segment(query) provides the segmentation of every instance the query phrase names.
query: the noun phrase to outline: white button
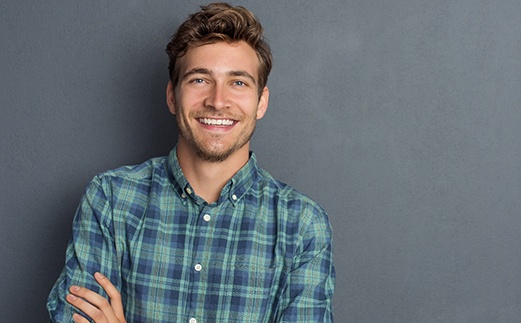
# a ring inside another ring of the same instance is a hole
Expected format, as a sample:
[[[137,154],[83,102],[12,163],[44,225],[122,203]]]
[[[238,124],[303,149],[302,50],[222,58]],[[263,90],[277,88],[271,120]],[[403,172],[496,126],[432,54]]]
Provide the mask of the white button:
[[[205,214],[203,217],[204,221],[209,222],[211,220],[211,216],[209,214]]]
[[[184,200],[187,196],[183,193],[181,196]]]
[[[197,323],[197,320],[194,318],[190,318],[189,323]]]
[[[196,264],[195,266],[195,270],[199,272],[200,271],[202,270],[202,265],[200,264]]]
[[[186,191],[188,194],[192,194],[192,192],[191,188],[187,187],[186,190]]]
[[[232,198],[233,200],[237,200],[237,196],[234,194],[233,193]]]

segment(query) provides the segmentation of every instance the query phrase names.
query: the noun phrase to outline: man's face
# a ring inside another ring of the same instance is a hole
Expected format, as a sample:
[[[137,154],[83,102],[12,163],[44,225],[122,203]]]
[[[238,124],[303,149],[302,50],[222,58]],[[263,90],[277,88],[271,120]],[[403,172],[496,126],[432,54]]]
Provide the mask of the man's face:
[[[258,95],[258,69],[259,61],[255,52],[247,43],[241,41],[233,44],[221,42],[190,48],[184,56],[179,59],[179,83],[174,87],[170,81],[167,90],[167,101],[170,110],[176,117],[180,134],[179,145],[186,145],[202,160],[213,162],[219,162],[225,160],[230,156],[238,151],[248,153],[250,140],[255,128],[256,120],[262,118],[267,108],[269,92],[265,86],[260,97]]]

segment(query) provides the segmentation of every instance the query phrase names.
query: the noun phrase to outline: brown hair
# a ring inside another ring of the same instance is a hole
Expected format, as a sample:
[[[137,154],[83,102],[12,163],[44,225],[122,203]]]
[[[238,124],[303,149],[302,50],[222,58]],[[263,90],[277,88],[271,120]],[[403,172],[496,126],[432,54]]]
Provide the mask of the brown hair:
[[[258,87],[260,95],[267,82],[268,76],[272,66],[272,55],[268,44],[263,37],[263,29],[260,23],[253,13],[241,6],[234,7],[227,3],[213,3],[206,6],[201,6],[201,11],[191,14],[187,20],[179,27],[166,47],[166,51],[169,57],[169,69],[170,79],[175,87],[179,80],[179,72],[178,59],[187,53],[190,47],[196,47],[221,41],[232,42],[244,41],[250,45],[256,52],[259,60],[259,73]]]

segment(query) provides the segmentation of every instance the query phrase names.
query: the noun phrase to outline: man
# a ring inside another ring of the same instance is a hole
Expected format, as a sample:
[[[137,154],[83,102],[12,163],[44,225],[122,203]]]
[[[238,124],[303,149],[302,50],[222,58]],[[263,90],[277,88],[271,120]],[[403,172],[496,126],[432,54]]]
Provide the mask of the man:
[[[333,320],[331,304],[334,280],[330,226],[325,211],[310,199],[272,177],[257,166],[256,156],[248,150],[256,122],[263,117],[268,107],[269,91],[266,84],[271,67],[271,52],[263,37],[263,29],[253,14],[244,8],[218,3],[205,6],[181,25],[168,45],[170,79],[166,93],[168,107],[176,117],[179,130],[178,143],[167,157],[155,158],[137,166],[120,168],[97,175],[88,186],[74,219],[72,237],[67,250],[65,267],[50,294],[47,306],[53,322],[87,322],[86,316],[97,322],[328,322]]]

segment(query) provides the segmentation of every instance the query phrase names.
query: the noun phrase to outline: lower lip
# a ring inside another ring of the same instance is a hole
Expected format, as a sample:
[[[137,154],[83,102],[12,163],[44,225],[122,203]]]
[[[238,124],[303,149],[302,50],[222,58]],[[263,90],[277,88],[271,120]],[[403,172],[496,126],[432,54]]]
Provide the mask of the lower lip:
[[[199,122],[200,125],[204,128],[208,130],[215,131],[220,131],[222,132],[230,130],[238,123],[236,122],[234,122],[230,125],[211,125]]]

